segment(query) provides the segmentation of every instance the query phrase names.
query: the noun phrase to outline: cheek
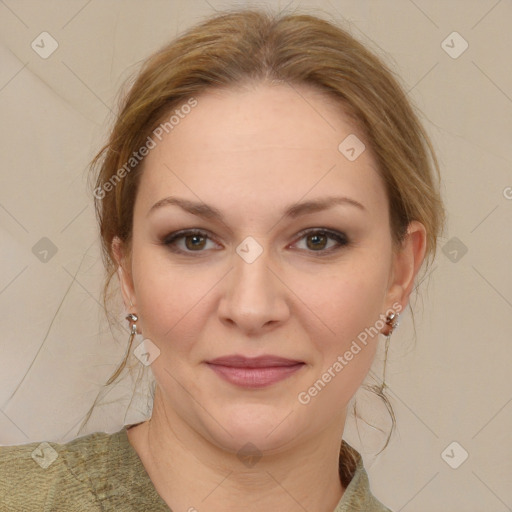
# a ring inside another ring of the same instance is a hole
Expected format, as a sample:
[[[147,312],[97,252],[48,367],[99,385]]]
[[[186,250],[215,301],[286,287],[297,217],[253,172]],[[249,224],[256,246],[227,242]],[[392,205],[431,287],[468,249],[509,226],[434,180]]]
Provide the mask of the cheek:
[[[322,398],[319,403],[325,402],[327,408],[329,403],[342,407],[346,405],[366,376],[372,364],[380,338],[379,334],[384,325],[383,315],[385,311],[383,300],[389,275],[387,271],[386,261],[376,261],[371,264],[366,258],[362,257],[349,265],[340,265],[338,272],[327,279],[316,279],[315,284],[309,280],[304,282],[298,294],[308,297],[304,315],[316,319],[309,330],[309,338],[314,345],[319,358],[316,376],[320,382],[311,390],[314,395],[327,383],[329,389],[326,393],[322,392]]]
[[[387,283],[389,276],[388,267],[384,257],[379,260],[366,256],[361,252],[359,257],[354,257],[349,260],[340,262],[337,268],[327,273],[320,271],[314,275],[296,277],[293,288],[298,297],[303,298],[304,302],[304,312],[309,317],[317,319],[315,323],[319,334],[322,333],[322,346],[331,346],[335,348],[343,348],[339,346],[356,337],[361,332],[374,325],[384,311],[384,301]]]
[[[208,294],[222,276],[215,273],[200,270],[197,266],[191,266],[187,269],[183,266],[173,266],[165,257],[165,252],[157,250],[153,247],[134,247],[132,264],[135,292],[137,299],[137,309],[140,315],[140,323],[144,337],[154,340],[161,350],[185,351],[201,331],[204,314],[200,312],[208,305]]]

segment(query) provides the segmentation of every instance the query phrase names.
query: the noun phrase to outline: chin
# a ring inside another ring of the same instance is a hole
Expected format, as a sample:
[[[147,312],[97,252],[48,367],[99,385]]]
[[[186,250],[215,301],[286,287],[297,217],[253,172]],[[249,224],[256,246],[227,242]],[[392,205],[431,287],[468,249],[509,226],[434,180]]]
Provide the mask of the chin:
[[[269,410],[269,406],[261,405],[244,405],[213,416],[225,419],[221,427],[215,422],[208,422],[214,430],[210,430],[210,435],[218,446],[236,453],[249,442],[261,451],[279,450],[296,440],[300,429],[295,415],[290,413],[291,409],[286,411],[280,408],[276,410]]]

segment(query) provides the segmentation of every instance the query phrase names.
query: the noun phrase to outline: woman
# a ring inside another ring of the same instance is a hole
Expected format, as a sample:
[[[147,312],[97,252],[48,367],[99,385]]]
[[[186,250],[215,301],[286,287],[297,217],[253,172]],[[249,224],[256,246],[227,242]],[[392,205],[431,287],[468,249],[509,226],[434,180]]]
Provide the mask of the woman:
[[[110,434],[96,432],[65,444],[34,443],[2,449],[0,495],[7,510],[128,510],[221,511],[236,510],[388,511],[372,494],[360,455],[342,439],[349,403],[367,375],[383,333],[386,344],[409,300],[421,267],[433,260],[445,213],[435,180],[437,164],[428,138],[401,89],[385,66],[347,33],[320,18],[302,15],[274,16],[255,9],[223,13],[195,27],[148,59],[128,94],[108,142],[92,163],[100,166],[94,191],[108,279],[117,273],[131,331],[128,348],[137,332],[145,338],[137,357],[153,371],[156,383],[151,419]]]

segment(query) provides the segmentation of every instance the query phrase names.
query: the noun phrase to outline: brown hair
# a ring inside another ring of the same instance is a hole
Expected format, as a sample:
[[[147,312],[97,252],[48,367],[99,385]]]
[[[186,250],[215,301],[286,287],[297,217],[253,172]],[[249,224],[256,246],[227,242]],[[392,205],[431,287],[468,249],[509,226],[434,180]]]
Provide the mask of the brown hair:
[[[95,186],[95,205],[100,228],[106,276],[103,298],[107,308],[107,290],[117,267],[112,251],[112,241],[117,235],[130,252],[134,204],[143,165],[137,164],[127,171],[126,164],[134,153],[146,144],[147,138],[171,111],[210,88],[239,86],[244,83],[283,81],[291,86],[309,85],[335,99],[356,122],[376,158],[378,169],[385,185],[389,202],[390,226],[394,250],[400,247],[410,221],[417,220],[426,227],[426,271],[435,256],[437,239],[443,227],[445,214],[438,187],[439,169],[432,145],[402,87],[384,63],[344,30],[323,19],[305,14],[275,14],[256,9],[230,10],[212,17],[190,29],[147,59],[123,101],[108,142],[94,158],[91,169],[98,169]],[[348,480],[355,463],[354,457],[347,453],[346,475]],[[384,398],[383,385],[374,389]],[[118,375],[126,362],[126,357],[114,376]]]

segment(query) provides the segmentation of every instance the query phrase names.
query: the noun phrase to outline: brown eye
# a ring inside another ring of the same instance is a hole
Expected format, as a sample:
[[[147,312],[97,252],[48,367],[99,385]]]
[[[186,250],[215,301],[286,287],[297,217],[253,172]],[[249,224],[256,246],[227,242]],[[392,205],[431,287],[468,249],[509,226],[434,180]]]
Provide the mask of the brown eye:
[[[309,252],[316,252],[320,256],[325,254],[329,254],[349,244],[348,238],[346,237],[344,233],[322,229],[315,230],[311,230],[301,233],[301,240],[306,239],[306,250]],[[327,247],[329,240],[333,240],[336,244]]]
[[[306,237],[308,241],[307,243],[308,247],[309,248],[314,250],[319,249],[324,249],[328,241],[329,237],[322,233],[314,233],[316,234],[307,235]]]
[[[187,235],[183,237],[185,240],[185,244],[186,248],[191,250],[200,249],[204,248],[204,247],[206,243],[206,237],[201,235],[195,234],[193,235]]]
[[[167,246],[168,246],[171,251],[182,254],[200,253],[205,252],[204,250],[209,240],[211,240],[207,233],[195,230],[186,230],[173,233],[171,234],[164,239],[162,243]],[[184,241],[184,244],[180,242]]]

